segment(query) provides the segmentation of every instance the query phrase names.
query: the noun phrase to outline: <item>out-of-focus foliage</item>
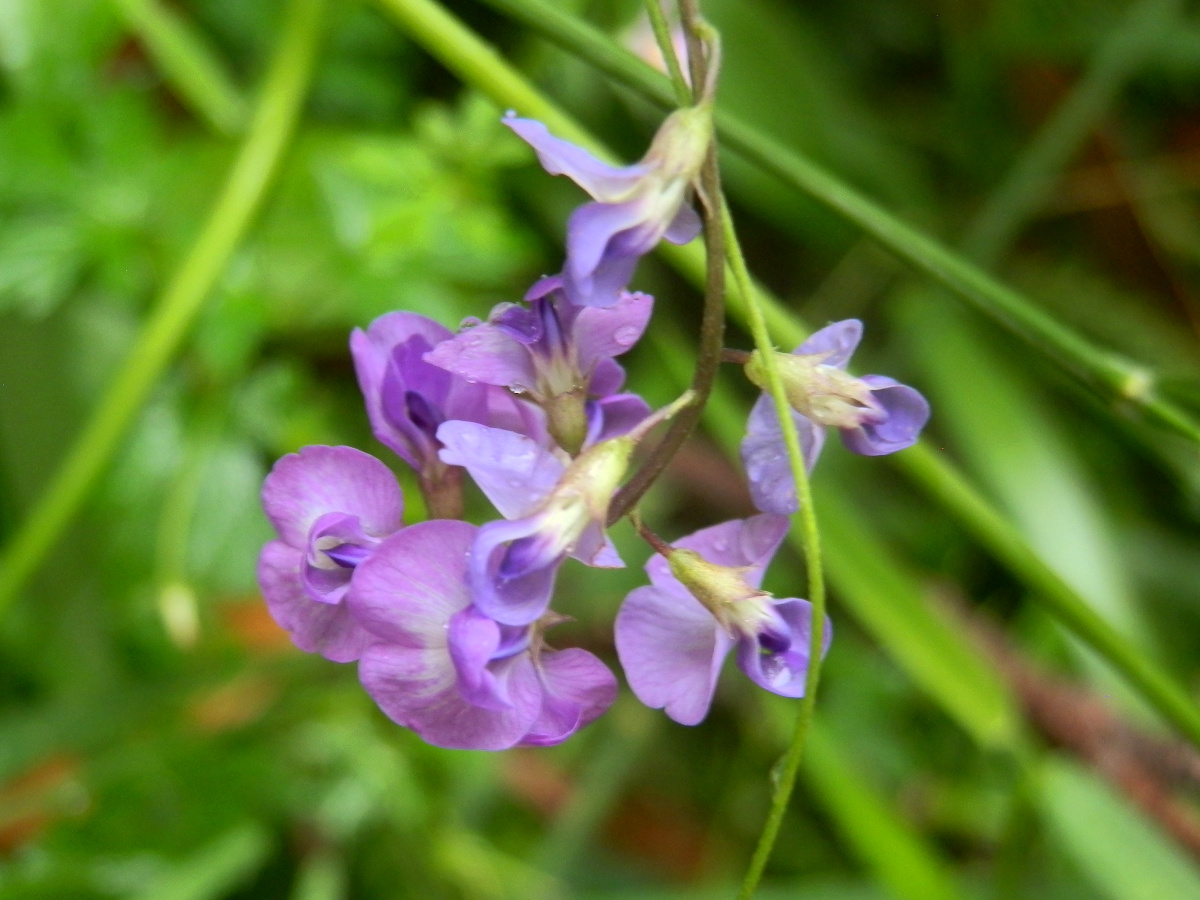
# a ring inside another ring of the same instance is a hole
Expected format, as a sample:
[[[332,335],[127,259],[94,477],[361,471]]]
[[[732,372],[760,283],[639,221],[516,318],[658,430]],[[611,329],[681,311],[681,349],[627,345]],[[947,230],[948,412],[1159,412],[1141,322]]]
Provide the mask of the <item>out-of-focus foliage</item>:
[[[257,491],[273,460],[308,443],[347,443],[387,456],[370,437],[346,347],[349,331],[394,308],[416,310],[450,325],[511,299],[560,264],[565,215],[581,194],[538,170],[491,105],[460,85],[405,37],[378,6],[332,3],[310,101],[267,204],[86,511],[0,624],[0,898],[126,898],[700,898],[729,896],[761,825],[794,704],[724,681],[708,721],[687,730],[625,698],[603,719],[560,748],[490,755],[434,750],[386,720],[357,686],[354,669],[299,654],[269,619],[256,592],[253,561],[269,533]],[[815,473],[832,528],[869,556],[833,558],[835,642],[823,677],[819,733],[760,896],[836,900],[912,897],[1200,897],[1197,858],[1093,771],[1014,737],[1002,670],[954,610],[982,608],[1019,657],[1078,680],[1139,727],[1158,727],[1108,671],[1052,621],[1014,579],[891,468],[830,449]],[[0,539],[28,512],[204,220],[236,149],[136,33],[126,4],[100,0],[0,0]],[[1093,404],[1038,358],[902,271],[828,211],[732,158],[725,172],[754,271],[811,323],[856,316],[867,321],[864,371],[885,371],[920,387],[934,402],[932,441],[949,452],[1066,580],[1196,695],[1200,687],[1200,473],[1195,450]],[[723,97],[737,112],[921,227],[953,244],[1127,11],[1111,0],[992,2],[708,0],[703,5],[726,37]],[[1196,193],[1200,136],[1200,19],[1186,10],[1160,37],[1005,255],[1000,272],[1074,329],[1162,370],[1179,399],[1200,410],[1200,234]],[[589,126],[634,159],[656,122],[644,104],[470,0],[448,3]],[[739,477],[717,446],[737,434],[751,394],[731,368],[722,387],[735,412],[689,445],[643,510],[666,537],[750,511]],[[179,0],[167,7],[251,107],[286,5],[275,0]],[[678,352],[649,341],[630,358],[630,387],[665,402],[686,372],[699,297],[658,263],[645,262],[636,283],[659,298],[653,324]],[[583,645],[615,663],[609,624],[623,594],[639,583],[645,551],[623,524],[614,534],[630,570],[563,569],[564,644]],[[629,35],[639,3],[599,0],[569,5],[619,38]],[[766,587],[793,596],[804,582],[797,558],[780,555]],[[1195,783],[1172,800],[1192,817]],[[411,520],[422,510],[402,471]]]

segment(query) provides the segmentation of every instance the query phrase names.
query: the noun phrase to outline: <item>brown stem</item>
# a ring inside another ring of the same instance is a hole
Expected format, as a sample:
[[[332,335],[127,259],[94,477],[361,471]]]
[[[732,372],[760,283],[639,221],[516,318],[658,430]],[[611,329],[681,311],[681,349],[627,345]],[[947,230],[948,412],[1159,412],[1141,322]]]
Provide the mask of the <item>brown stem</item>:
[[[745,365],[750,359],[752,355],[750,352],[729,348],[724,348],[721,352],[721,362],[741,365]]]
[[[462,480],[463,469],[458,466],[439,465],[435,471],[419,478],[419,484],[430,519],[461,519],[463,515]]]
[[[644,540],[660,555],[666,558],[676,549],[646,526],[635,509],[630,514],[630,518],[639,536]]]

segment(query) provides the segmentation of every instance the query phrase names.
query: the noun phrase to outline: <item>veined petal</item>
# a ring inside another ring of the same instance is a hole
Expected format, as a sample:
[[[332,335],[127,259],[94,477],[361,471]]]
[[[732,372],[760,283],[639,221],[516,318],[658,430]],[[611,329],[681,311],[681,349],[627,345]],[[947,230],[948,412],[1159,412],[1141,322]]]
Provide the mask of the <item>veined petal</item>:
[[[357,516],[362,529],[374,537],[380,538],[400,529],[403,501],[399,485],[391,471],[380,460],[351,447],[310,446],[281,458],[264,481],[262,499],[265,512],[283,541],[296,548],[306,547],[312,524],[324,514],[335,512]]]
[[[501,710],[488,709],[468,702],[457,687],[455,669],[445,649],[416,648],[384,643],[372,645],[363,655],[359,665],[359,677],[365,689],[390,719],[413,730],[428,743],[441,747],[455,749],[500,750],[514,745],[527,733],[541,710],[541,687],[528,654],[522,654],[505,661],[502,675],[507,683],[511,706]]]
[[[674,591],[654,586],[636,588],[627,596],[617,616],[615,628],[616,649],[630,687],[641,702],[652,708],[663,708],[669,717],[683,725],[694,725],[702,721],[709,709],[722,664],[734,642],[708,611],[680,586]]]
[[[791,521],[784,515],[762,514],[745,519],[736,519],[700,530],[673,543],[675,547],[695,551],[711,564],[745,569],[743,579],[749,587],[756,589],[760,587],[767,568],[787,533]],[[647,563],[645,568],[653,584],[664,589],[686,590],[671,572],[669,562],[663,556],[655,554]]]
[[[482,323],[467,328],[439,344],[424,356],[426,362],[444,369],[467,380],[505,387],[520,391],[535,390],[537,377],[528,348],[504,329],[489,323]]]
[[[524,435],[463,421],[445,422],[438,430],[437,437],[444,446],[439,455],[446,464],[463,466],[504,517],[511,519],[527,515],[554,489],[566,468],[563,462],[547,449]]]
[[[652,314],[654,300],[652,296],[642,293],[622,292],[616,304],[608,308],[588,307],[581,310],[574,322],[572,336],[577,349],[580,370],[585,373],[592,373],[600,362],[625,353],[636,344],[643,334]]]
[[[318,603],[309,597],[301,582],[301,568],[303,564],[303,551],[276,540],[265,545],[258,560],[257,577],[268,609],[272,617],[289,635],[296,646],[305,651],[317,653],[334,662],[350,662],[358,659],[374,638],[354,618],[345,604]]]
[[[560,651],[542,651],[537,664],[543,690],[542,707],[538,717],[520,742],[519,746],[547,746],[558,744],[605,712],[616,698],[618,686],[615,676],[598,658],[584,650],[573,648]]]
[[[544,169],[552,175],[566,175],[598,201],[610,203],[620,202],[628,197],[651,169],[641,164],[625,167],[617,167],[601,162],[586,151],[565,140],[552,136],[544,124],[535,120],[507,116],[502,121],[535,150]]]
[[[862,321],[855,319],[849,319],[834,323],[815,332],[796,349],[794,353],[803,355],[830,354],[821,362],[844,370],[861,339],[863,330]]]
[[[408,527],[382,542],[368,559],[357,567],[347,603],[362,625],[383,641],[404,647],[432,649],[444,655],[448,666],[453,667],[446,646],[447,624],[453,615],[471,605],[471,594],[466,582],[468,555],[477,530],[473,525],[455,520],[431,520]]]
[[[558,568],[566,554],[565,549],[559,551],[547,537],[546,550],[542,552],[521,542],[537,541],[545,524],[537,514],[512,521],[493,521],[481,527],[471,550],[469,576],[475,603],[484,614],[505,625],[526,625],[538,619],[549,605]],[[502,572],[508,554],[515,545],[522,551],[520,571],[507,578]]]
[[[796,512],[799,506],[789,461],[772,398],[764,392],[753,407],[749,419],[747,433],[741,444],[741,454],[752,498],[756,507],[764,512],[786,515]],[[793,411],[791,415],[799,434],[802,454],[811,473],[824,442],[824,429],[816,426],[805,417]]]

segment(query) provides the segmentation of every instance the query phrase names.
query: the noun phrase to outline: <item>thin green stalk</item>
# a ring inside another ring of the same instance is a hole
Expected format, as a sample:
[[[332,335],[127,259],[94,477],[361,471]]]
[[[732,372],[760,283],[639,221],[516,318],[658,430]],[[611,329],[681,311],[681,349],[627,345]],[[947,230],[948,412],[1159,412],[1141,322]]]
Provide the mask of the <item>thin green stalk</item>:
[[[115,4],[152,58],[181,97],[217,131],[228,136],[240,134],[244,129],[249,112],[241,93],[198,33],[173,9],[163,5],[157,0],[114,0]]]
[[[677,103],[681,106],[687,105],[691,100],[691,92],[684,76],[676,53],[668,24],[659,0],[645,0],[645,8],[657,43],[663,56],[675,93]]]
[[[799,503],[799,517],[808,577],[808,598],[812,606],[812,629],[804,696],[801,701],[796,725],[772,799],[772,804],[739,894],[739,900],[749,900],[756,889],[776,839],[794,786],[812,719],[820,674],[825,625],[825,588],[821,558],[820,538],[807,471],[798,435],[775,358],[775,349],[743,256],[728,206],[723,197],[718,197],[728,260],[738,289],[745,300],[749,327],[762,361],[768,387],[781,428]]]
[[[803,155],[787,147],[727,111],[717,109],[716,126],[722,145],[810,196],[862,228],[894,254],[966,300],[1035,347],[1113,404],[1138,408],[1147,418],[1199,444],[1200,425],[1181,408],[1156,393],[1157,378],[1152,370],[1111,351],[1096,346],[1039,309],[1031,300],[1000,282],[958,254],[895,217]],[[668,107],[673,104],[673,91],[669,79],[589,25],[543,0],[483,0],[653,101]]]
[[[890,458],[1017,576],[1070,628],[1087,621],[1088,633],[1079,634],[1142,691],[1148,702],[1182,733],[1200,747],[1200,714],[1183,691],[1152,662],[1143,659],[1104,620],[1096,620],[1087,603],[1042,560],[1018,531],[945,459],[922,443]],[[557,134],[609,160],[613,156],[569,116],[543,96],[481,39],[431,0],[377,0],[403,24],[408,33],[463,80],[491,98],[500,108],[510,107],[541,120]],[[787,347],[799,344],[809,333],[798,318],[765,291],[756,289],[773,332]],[[693,282],[701,284],[706,265],[699,247],[663,245],[659,252]],[[730,313],[745,321],[749,314],[743,293],[735,283],[726,296]]]
[[[0,615],[6,610],[22,586],[52,548],[109,463],[153,387],[176,352],[265,197],[267,189],[292,136],[314,64],[325,0],[291,0],[280,42],[262,89],[261,99],[250,128],[212,213],[139,335],[134,346],[40,500],[0,558]]]

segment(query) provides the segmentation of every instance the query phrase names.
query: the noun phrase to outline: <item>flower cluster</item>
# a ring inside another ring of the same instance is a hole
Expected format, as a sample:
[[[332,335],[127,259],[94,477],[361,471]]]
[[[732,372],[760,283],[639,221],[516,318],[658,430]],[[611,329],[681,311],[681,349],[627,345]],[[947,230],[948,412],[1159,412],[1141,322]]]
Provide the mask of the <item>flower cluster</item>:
[[[682,243],[697,237],[701,222],[688,202],[712,136],[710,108],[703,102],[667,118],[642,162],[622,168],[605,165],[532,121],[509,116],[504,123],[533,147],[547,171],[570,177],[594,198],[570,216],[562,273],[539,280],[519,303],[498,304],[485,320],[469,319],[456,332],[410,311],[389,313],[350,337],[351,353],[374,435],[414,471],[431,518],[405,526],[401,488],[385,463],[351,447],[309,446],[278,461],[263,485],[263,506],[278,535],[261,552],[257,575],[270,612],[300,648],[338,662],[357,662],[361,684],[387,715],[435,746],[486,749],[557,744],[603,713],[616,697],[617,681],[605,664],[584,649],[553,649],[546,632],[567,617],[552,608],[557,573],[568,557],[595,568],[624,565],[606,533],[611,500],[625,478],[640,439],[688,399],[654,413],[639,395],[622,391],[626,374],[616,359],[636,344],[650,321],[654,298],[627,289],[638,261],[662,239]],[[805,599],[774,599],[758,588],[796,505],[774,409],[762,399],[753,411],[743,453],[754,499],[764,514],[703,529],[659,551],[646,566],[650,584],[629,594],[616,618],[615,647],[635,695],[683,724],[694,724],[706,716],[723,661],[735,647],[738,665],[755,684],[786,697],[803,696],[813,613]],[[849,448],[871,456],[912,444],[929,411],[919,393],[878,375],[855,379],[844,368],[862,330],[858,322],[842,322],[818,333],[780,363],[811,467],[820,449],[824,427],[839,427]],[[496,508],[498,518],[478,526],[461,520],[464,472]],[[745,374],[761,385],[761,360],[751,355]]]

